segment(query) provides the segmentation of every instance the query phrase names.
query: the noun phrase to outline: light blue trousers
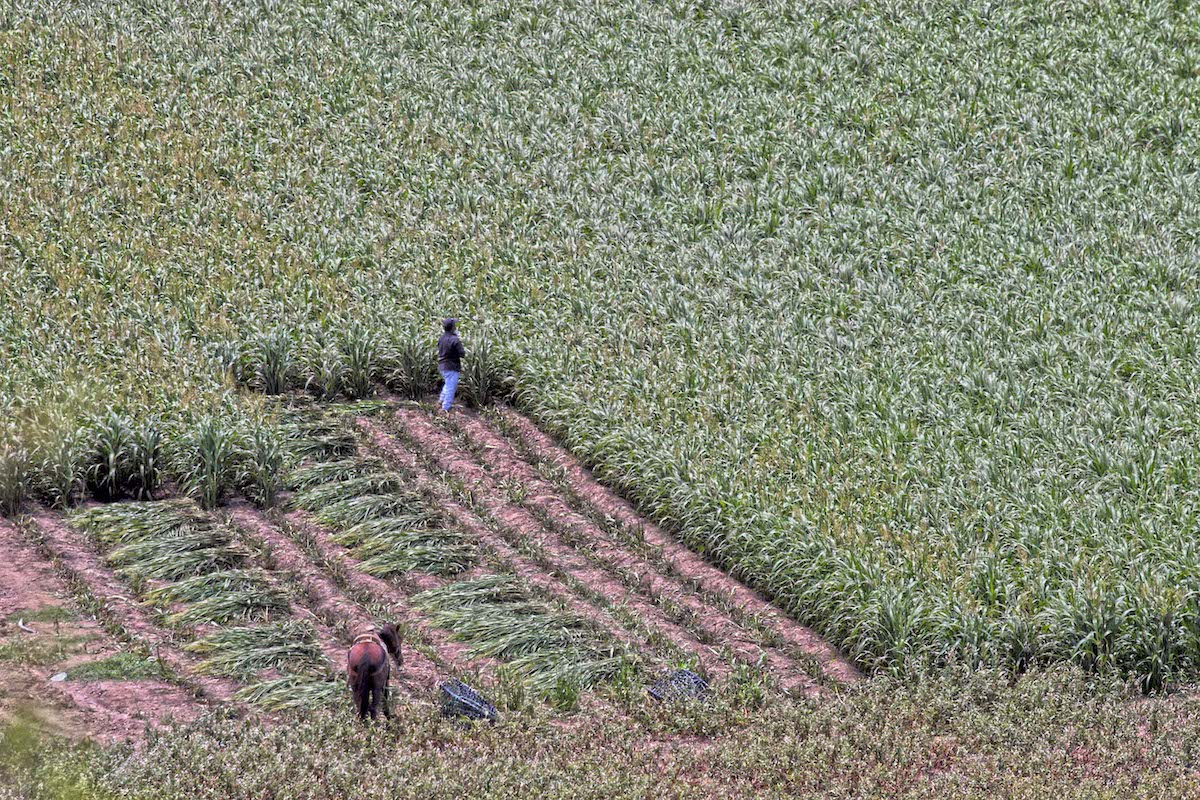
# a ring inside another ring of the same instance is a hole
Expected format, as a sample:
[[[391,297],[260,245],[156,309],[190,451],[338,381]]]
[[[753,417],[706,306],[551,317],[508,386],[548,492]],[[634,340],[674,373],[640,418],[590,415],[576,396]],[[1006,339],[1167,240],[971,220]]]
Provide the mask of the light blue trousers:
[[[442,409],[448,411],[452,406],[460,376],[460,372],[451,370],[440,370],[442,376],[444,381],[444,385],[440,395],[440,401]]]

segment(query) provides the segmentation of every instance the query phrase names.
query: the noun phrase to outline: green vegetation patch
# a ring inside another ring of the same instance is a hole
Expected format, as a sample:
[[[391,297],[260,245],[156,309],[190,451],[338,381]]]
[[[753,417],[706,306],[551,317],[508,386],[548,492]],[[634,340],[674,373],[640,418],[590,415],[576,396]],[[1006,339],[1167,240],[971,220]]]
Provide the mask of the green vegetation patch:
[[[573,707],[575,693],[609,680],[626,671],[632,662],[631,657],[601,632],[584,620],[557,610],[529,595],[515,578],[505,575],[494,575],[469,581],[459,582],[423,592],[414,598],[414,605],[428,612],[435,623],[454,632],[455,636],[469,645],[472,654],[493,657],[506,662],[513,673],[521,676],[533,692]]]
[[[190,530],[207,530],[213,525],[209,516],[189,500],[167,500],[158,502],[119,503],[96,507],[74,513],[70,518],[72,524],[86,531],[100,544],[109,547],[131,544],[149,540],[162,540]]]
[[[85,663],[69,669],[67,675],[70,680],[79,681],[160,679],[166,676],[163,667],[157,659],[129,653],[117,653],[105,658]]]
[[[250,555],[226,527],[216,524],[211,517],[188,499],[157,502],[125,503],[78,512],[71,517],[72,523],[87,531],[103,546],[110,546],[105,559],[123,573],[145,579],[177,581],[240,567]]]
[[[288,598],[263,570],[246,566],[250,553],[228,526],[219,524],[191,500],[168,501],[116,504],[76,513],[71,518],[72,523],[87,531],[102,547],[109,547],[104,559],[125,575],[139,580],[154,579],[168,583],[143,591],[143,602],[164,608],[177,604],[184,606],[167,614],[169,624],[187,626],[208,623],[243,622],[288,613]]]
[[[21,634],[0,642],[0,662],[5,662],[30,666],[46,666],[59,663],[77,651],[83,643],[95,638],[93,635],[35,635]]]
[[[400,475],[389,472],[370,472],[362,471],[357,474],[347,475],[342,479],[312,485],[295,495],[292,501],[294,506],[311,511],[326,508],[334,503],[348,498],[377,495],[399,494],[405,487],[405,481]]]
[[[430,518],[417,516],[383,517],[366,520],[332,537],[337,541],[348,546],[352,555],[359,560],[359,568],[368,574],[384,578],[400,575],[409,571],[418,571],[444,576],[456,575],[470,568],[477,560],[477,549],[460,530],[443,526],[439,519],[437,525],[423,524]]]
[[[165,606],[174,602],[183,603],[186,607],[167,616],[172,624],[191,625],[207,622],[221,624],[237,620],[247,620],[269,616],[273,614],[286,615],[289,605],[286,593],[272,582],[265,572],[258,568],[209,571],[166,586],[150,590],[145,593],[145,600],[150,603]]]
[[[39,623],[58,624],[78,619],[78,612],[72,609],[59,606],[48,605],[37,608],[14,612],[7,617],[7,621],[15,624],[22,620],[27,623]]]
[[[334,460],[309,462],[295,469],[288,475],[286,482],[289,489],[302,491],[324,484],[336,484],[357,477],[365,471],[373,472],[380,466],[372,460],[356,458],[345,458]],[[299,498],[293,502],[298,506],[303,507]]]

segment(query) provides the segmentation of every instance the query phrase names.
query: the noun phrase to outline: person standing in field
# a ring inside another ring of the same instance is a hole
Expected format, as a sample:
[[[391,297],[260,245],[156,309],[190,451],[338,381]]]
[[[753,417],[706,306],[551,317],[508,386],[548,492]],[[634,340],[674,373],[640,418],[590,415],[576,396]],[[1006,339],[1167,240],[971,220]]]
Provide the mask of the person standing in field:
[[[466,352],[457,333],[457,318],[448,318],[443,321],[443,332],[438,342],[438,367],[444,382],[440,398],[440,407],[443,413],[449,413],[453,404],[461,370],[461,364]]]

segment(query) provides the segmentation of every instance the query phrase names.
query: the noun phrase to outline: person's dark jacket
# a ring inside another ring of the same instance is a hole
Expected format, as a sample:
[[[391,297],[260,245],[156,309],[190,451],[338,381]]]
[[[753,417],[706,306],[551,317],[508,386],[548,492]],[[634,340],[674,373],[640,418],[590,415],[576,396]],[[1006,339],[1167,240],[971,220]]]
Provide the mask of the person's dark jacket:
[[[465,354],[465,350],[458,335],[453,332],[445,332],[438,340],[438,368],[442,371],[461,371],[461,361]]]

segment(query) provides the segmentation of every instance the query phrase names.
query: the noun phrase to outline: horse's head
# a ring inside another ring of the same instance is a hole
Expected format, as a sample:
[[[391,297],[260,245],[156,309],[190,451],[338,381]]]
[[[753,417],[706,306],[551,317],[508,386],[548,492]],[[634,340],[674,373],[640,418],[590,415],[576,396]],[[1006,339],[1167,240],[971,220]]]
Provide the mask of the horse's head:
[[[400,632],[397,626],[391,623],[387,623],[380,626],[378,630],[379,637],[383,642],[395,661],[398,667],[403,667],[403,657],[401,649],[401,644],[402,640]]]

